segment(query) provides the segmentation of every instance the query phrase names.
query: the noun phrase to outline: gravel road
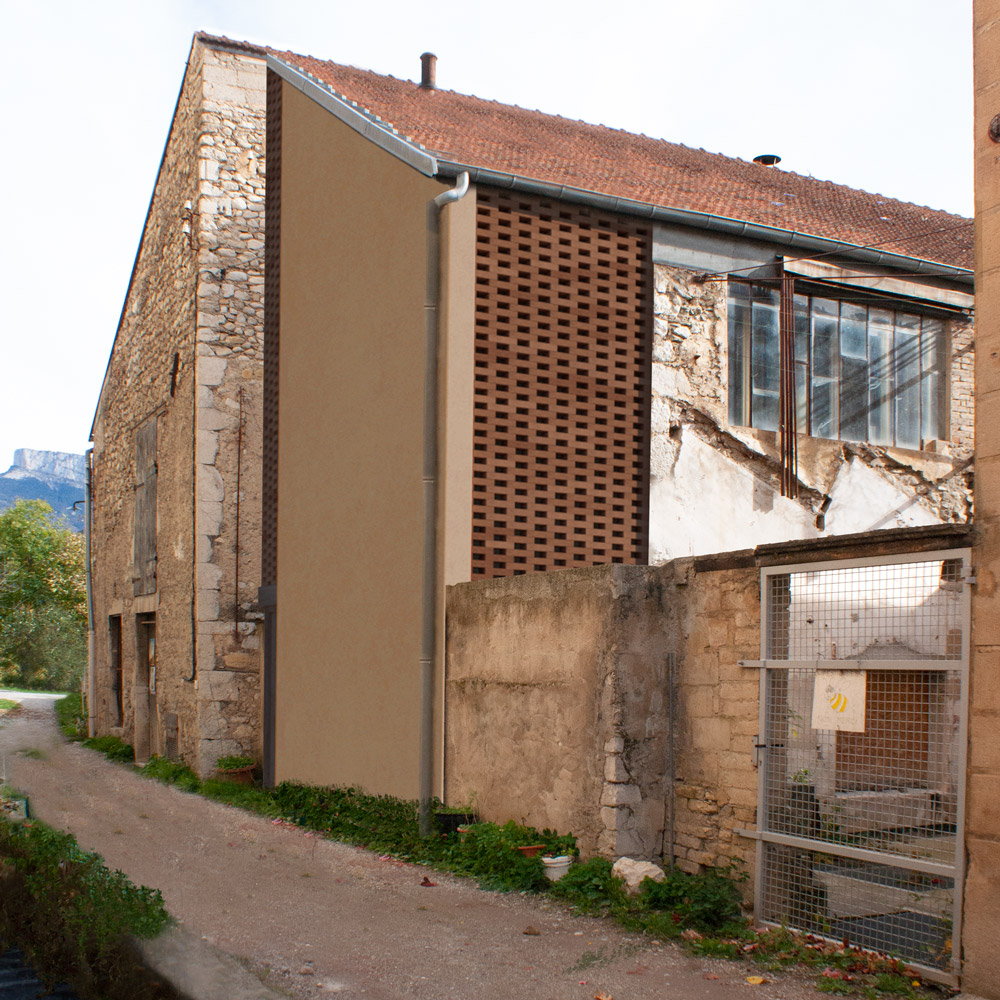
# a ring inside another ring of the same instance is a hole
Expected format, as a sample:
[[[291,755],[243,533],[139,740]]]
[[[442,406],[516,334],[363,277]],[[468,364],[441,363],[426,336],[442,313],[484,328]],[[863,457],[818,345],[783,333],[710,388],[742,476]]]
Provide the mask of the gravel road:
[[[468,1000],[492,995],[507,1000],[590,1000],[600,993],[618,1000],[727,1000],[738,994],[763,1000],[804,1000],[818,997],[808,978],[797,974],[775,977],[763,985],[749,985],[744,978],[759,971],[746,964],[694,958],[676,947],[625,932],[609,922],[571,915],[564,907],[541,898],[479,891],[473,883],[334,842],[154,782],[83,747],[64,740],[56,727],[51,698],[0,692],[22,701],[23,709],[0,722],[0,754],[7,781],[29,795],[33,815],[55,827],[72,831],[84,848],[101,853],[109,867],[124,870],[134,882],[160,888],[170,913],[185,927],[241,961],[275,991],[311,1000],[337,993],[380,1000]],[[422,886],[425,875],[437,885]]]

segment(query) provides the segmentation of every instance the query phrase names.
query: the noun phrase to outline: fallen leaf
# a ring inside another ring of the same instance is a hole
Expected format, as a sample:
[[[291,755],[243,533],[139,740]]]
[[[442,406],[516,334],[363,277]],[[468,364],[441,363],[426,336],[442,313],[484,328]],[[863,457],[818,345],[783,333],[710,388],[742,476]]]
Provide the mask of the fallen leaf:
[[[522,931],[523,935],[534,936],[540,935],[540,931],[533,926],[529,925]]]
[[[707,980],[718,980],[719,976],[713,973],[703,973],[703,978]]]
[[[767,981],[764,977],[758,976],[750,976],[746,977],[746,983],[753,985],[759,985],[764,983]]]
[[[434,887],[438,884],[429,879],[427,876],[424,876],[420,884],[421,886],[426,887]]]
[[[692,942],[697,941],[701,941],[704,937],[694,929],[688,928],[682,932],[681,936],[684,940]]]
[[[613,995],[600,992],[595,995],[594,1000],[613,1000]]]
[[[626,974],[631,975],[640,975],[647,971],[649,967],[644,965],[638,965],[635,969],[631,970],[626,970]]]

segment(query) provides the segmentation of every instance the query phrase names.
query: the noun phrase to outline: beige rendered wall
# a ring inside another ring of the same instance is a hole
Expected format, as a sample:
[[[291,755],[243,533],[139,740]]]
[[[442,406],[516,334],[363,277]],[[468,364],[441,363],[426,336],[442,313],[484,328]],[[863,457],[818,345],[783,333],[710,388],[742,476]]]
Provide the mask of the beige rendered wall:
[[[964,961],[963,988],[986,997],[1000,997],[1000,953],[996,946],[996,928],[1000,922],[1000,673],[1000,432],[1000,214],[1000,145],[989,138],[990,121],[1000,113],[1000,1],[974,0],[975,74],[976,295],[977,331],[976,372],[976,537],[973,556],[978,583],[973,589],[973,621],[970,699],[966,840],[968,868],[965,889],[963,943]]]
[[[283,87],[279,415],[277,692],[276,697],[276,779],[359,785],[374,791],[409,797],[417,795],[420,674],[421,493],[426,203],[444,188],[380,149],[286,83]]]

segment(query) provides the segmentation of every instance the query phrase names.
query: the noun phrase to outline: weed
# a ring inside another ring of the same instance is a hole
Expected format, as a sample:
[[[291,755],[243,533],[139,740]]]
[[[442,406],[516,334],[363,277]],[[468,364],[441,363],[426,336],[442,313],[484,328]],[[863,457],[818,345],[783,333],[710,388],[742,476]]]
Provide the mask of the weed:
[[[65,736],[72,740],[80,740],[87,736],[87,721],[83,706],[82,695],[78,692],[73,692],[55,701],[55,709],[60,729]]]
[[[182,762],[174,761],[154,755],[142,768],[142,773],[146,776],[174,785],[185,791],[192,792],[199,792],[201,785],[200,780],[193,770]]]
[[[221,771],[234,770],[255,766],[256,762],[254,758],[246,755],[226,755],[219,758],[216,763],[216,768]]]
[[[81,740],[84,746],[102,753],[110,760],[121,763],[134,763],[134,748],[115,736],[98,736]]]
[[[746,875],[735,875],[731,865],[728,869],[708,868],[695,875],[678,870],[670,871],[660,883],[647,878],[642,885],[642,902],[651,909],[667,911],[677,916],[684,925],[702,931],[716,931],[740,917],[741,898],[738,883],[745,880]]]
[[[47,758],[44,752],[36,748],[30,747],[28,748],[22,748],[16,751],[17,755],[28,758],[42,760]]]
[[[819,992],[845,996],[854,995],[856,990],[853,984],[839,979],[822,978],[816,982],[816,987]]]
[[[5,712],[13,710],[19,707],[20,703],[16,701],[9,699],[0,698],[0,712]]]

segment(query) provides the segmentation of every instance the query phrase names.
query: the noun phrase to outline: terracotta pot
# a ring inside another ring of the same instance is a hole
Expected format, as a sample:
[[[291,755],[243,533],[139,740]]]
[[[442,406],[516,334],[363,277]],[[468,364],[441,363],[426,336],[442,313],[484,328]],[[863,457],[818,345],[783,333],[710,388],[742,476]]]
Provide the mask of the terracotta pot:
[[[516,849],[527,857],[533,857],[546,848],[544,844],[520,846]]]
[[[248,786],[253,784],[253,773],[256,765],[252,764],[241,768],[229,769],[225,770],[221,769],[217,769],[216,774],[223,780]]]

